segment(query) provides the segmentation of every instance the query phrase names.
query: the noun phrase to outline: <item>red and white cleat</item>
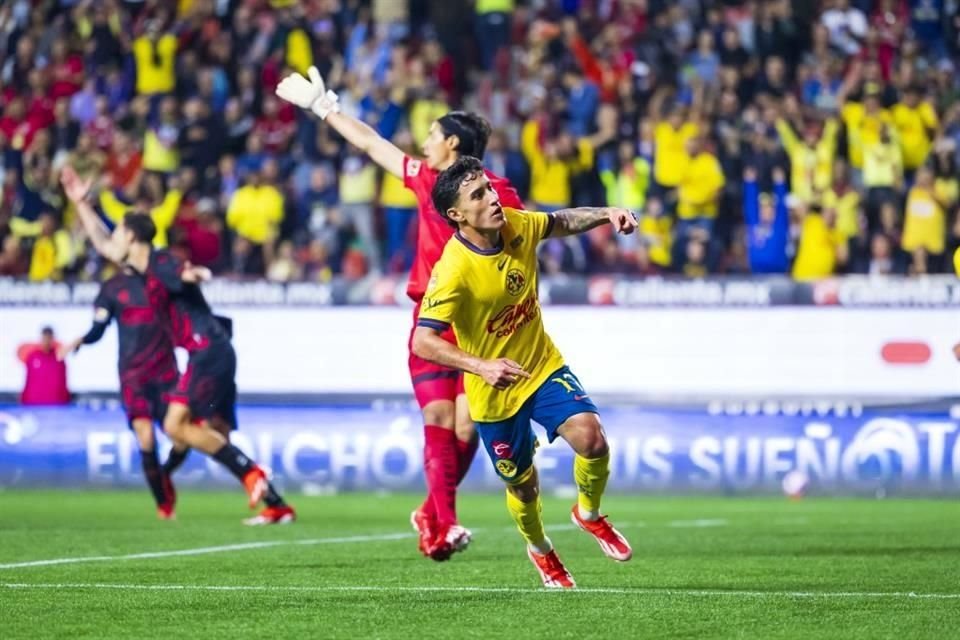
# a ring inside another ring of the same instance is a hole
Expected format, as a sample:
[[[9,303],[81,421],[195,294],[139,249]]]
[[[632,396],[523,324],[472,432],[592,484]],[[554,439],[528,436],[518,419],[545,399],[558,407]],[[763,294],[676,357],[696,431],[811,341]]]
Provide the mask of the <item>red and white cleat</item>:
[[[534,551],[528,546],[527,553],[530,560],[540,574],[544,587],[554,589],[571,589],[576,587],[574,579],[562,563],[554,550],[544,554],[540,554]]]
[[[453,524],[439,530],[428,550],[429,557],[436,561],[444,561],[449,559],[454,553],[464,551],[468,546],[472,539],[472,533],[467,529],[458,524]]]
[[[410,522],[413,528],[418,533],[418,547],[421,553],[425,556],[429,556],[429,552],[436,535],[436,522],[430,515],[418,508],[411,513],[410,518]]]
[[[157,514],[159,519],[164,520],[172,520],[176,519],[176,517],[174,509],[174,505],[170,503],[164,503],[157,506]]]
[[[574,505],[571,514],[571,519],[574,524],[594,537],[606,556],[620,562],[624,562],[630,560],[632,556],[632,549],[624,536],[609,523],[606,516],[602,516],[594,521],[583,520],[579,514],[578,505]]]
[[[268,487],[268,481],[266,475],[263,470],[258,467],[255,467],[243,477],[243,484],[249,498],[249,508],[254,509],[267,493]]]
[[[258,515],[244,520],[243,523],[248,526],[258,526],[278,524],[288,524],[294,522],[296,518],[296,514],[293,508],[287,505],[275,507],[265,507]]]

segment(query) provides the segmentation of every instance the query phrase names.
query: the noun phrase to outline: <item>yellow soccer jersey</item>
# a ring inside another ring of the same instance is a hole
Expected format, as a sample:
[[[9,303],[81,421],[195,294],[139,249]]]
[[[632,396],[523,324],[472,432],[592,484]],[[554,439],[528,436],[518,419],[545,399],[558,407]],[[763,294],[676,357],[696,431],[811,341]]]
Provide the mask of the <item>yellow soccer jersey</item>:
[[[465,387],[472,419],[479,422],[497,422],[513,416],[530,396],[564,363],[561,355],[544,329],[538,297],[538,272],[537,245],[552,230],[553,220],[551,215],[535,212],[523,212],[504,207],[506,222],[503,228],[501,247],[489,250],[479,249],[457,233],[448,242],[440,259],[435,265],[420,310],[418,323],[439,329],[452,325],[461,349],[469,354],[486,359],[510,358],[531,374],[531,379],[521,379],[505,390],[497,390],[477,375],[465,374]]]

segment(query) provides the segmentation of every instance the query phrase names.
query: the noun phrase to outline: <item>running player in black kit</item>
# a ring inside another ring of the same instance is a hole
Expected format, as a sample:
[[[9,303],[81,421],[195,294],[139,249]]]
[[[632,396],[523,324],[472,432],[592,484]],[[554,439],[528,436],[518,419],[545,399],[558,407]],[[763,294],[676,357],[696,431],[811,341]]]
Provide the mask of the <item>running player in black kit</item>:
[[[112,320],[117,321],[119,350],[118,365],[122,402],[131,428],[137,437],[145,479],[156,501],[158,516],[162,519],[173,519],[176,496],[168,468],[159,465],[154,428],[154,424],[162,423],[166,412],[166,395],[174,389],[179,378],[168,317],[154,309],[146,289],[146,279],[124,264],[119,273],[103,283],[94,304],[94,323],[85,335],[59,348],[58,354],[61,359],[85,345],[93,344],[100,340]],[[182,459],[188,449],[179,450],[174,447],[172,459]]]
[[[174,343],[189,352],[188,366],[173,392],[168,396],[169,404],[163,424],[165,432],[177,443],[197,449],[209,455],[229,469],[243,484],[249,496],[251,509],[264,499],[268,507],[248,524],[267,524],[293,521],[296,515],[269,483],[262,469],[210,425],[235,426],[235,384],[236,356],[230,340],[229,328],[214,316],[197,283],[210,277],[209,270],[184,264],[165,251],[153,251],[151,243],[156,230],[148,214],[128,213],[111,236],[86,199],[92,180],[82,181],[73,170],[66,166],[61,177],[66,194],[76,206],[82,223],[95,249],[104,257],[119,264],[126,264],[145,277],[145,286],[153,308],[168,315]]]

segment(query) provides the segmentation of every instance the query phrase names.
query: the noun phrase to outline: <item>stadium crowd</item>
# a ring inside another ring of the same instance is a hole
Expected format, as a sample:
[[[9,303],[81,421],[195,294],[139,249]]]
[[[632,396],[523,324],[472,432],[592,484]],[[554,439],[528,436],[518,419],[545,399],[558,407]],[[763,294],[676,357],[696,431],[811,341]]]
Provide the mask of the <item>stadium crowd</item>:
[[[398,179],[384,173],[315,118],[275,98],[274,87],[284,75],[316,65],[341,97],[341,104],[414,155],[434,119],[455,107],[480,112],[493,126],[484,164],[511,180],[531,209],[545,210],[606,203],[639,211],[641,234],[617,237],[604,226],[579,239],[550,240],[541,249],[547,272],[686,275],[772,273],[809,281],[836,273],[917,274],[947,271],[960,238],[960,14],[957,0],[573,0],[6,0],[0,9],[0,273],[37,280],[97,279],[105,267],[90,250],[58,183],[64,165],[95,181],[91,198],[111,225],[132,209],[150,212],[159,231],[155,242],[221,274],[284,281],[405,272],[412,254],[417,202]]]

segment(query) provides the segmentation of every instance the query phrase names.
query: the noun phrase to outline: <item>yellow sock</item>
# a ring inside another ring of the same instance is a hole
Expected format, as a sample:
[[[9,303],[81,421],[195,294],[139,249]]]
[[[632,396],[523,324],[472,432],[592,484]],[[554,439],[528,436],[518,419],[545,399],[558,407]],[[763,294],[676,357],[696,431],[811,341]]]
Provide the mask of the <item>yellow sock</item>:
[[[541,554],[549,551],[551,547],[545,535],[541,514],[541,502],[539,495],[534,502],[523,502],[507,489],[506,494],[507,508],[517,525],[519,531],[527,543]]]
[[[601,498],[604,492],[610,472],[609,465],[610,458],[609,453],[601,458],[588,459],[576,454],[574,464],[574,477],[578,490],[578,502],[581,512],[581,518],[588,514],[594,519],[599,516]]]

